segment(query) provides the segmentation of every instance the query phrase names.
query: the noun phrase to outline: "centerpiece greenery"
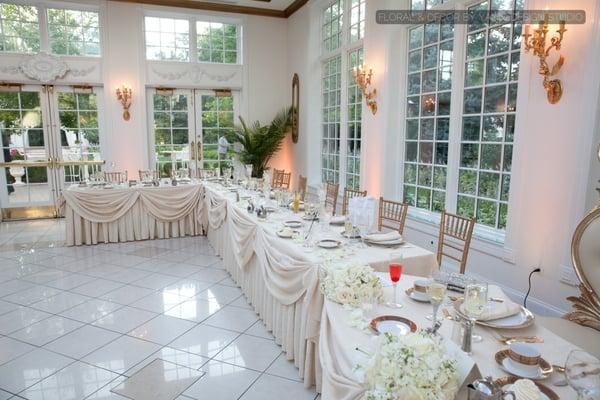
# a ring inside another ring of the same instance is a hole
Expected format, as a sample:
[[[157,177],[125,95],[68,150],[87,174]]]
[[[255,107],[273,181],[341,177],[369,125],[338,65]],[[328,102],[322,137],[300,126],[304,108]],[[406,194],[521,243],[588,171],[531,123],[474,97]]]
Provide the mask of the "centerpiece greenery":
[[[270,159],[281,147],[286,135],[290,132],[292,115],[291,108],[286,108],[277,113],[277,114],[269,125],[261,125],[259,121],[255,121],[252,125],[247,125],[246,121],[240,116],[241,130],[237,132],[237,138],[239,142],[243,147],[239,154],[240,160],[243,164],[251,164],[253,167],[253,177],[262,177],[264,171]]]

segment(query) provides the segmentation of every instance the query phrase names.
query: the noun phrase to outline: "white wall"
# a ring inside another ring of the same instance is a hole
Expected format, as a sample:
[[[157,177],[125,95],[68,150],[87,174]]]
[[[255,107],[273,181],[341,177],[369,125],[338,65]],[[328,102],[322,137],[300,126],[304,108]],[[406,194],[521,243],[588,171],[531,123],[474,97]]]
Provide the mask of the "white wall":
[[[480,240],[474,240],[468,266],[468,272],[500,284],[515,298],[521,298],[527,288],[527,275],[535,267],[540,266],[543,272],[536,276],[529,304],[536,312],[561,313],[571,308],[565,297],[578,293],[574,286],[562,282],[561,278],[574,279],[570,262],[570,238],[577,223],[588,210],[596,195],[592,185],[600,176],[600,165],[591,155],[599,139],[597,114],[600,78],[597,73],[600,32],[597,20],[600,15],[600,3],[592,0],[527,1],[526,8],[585,9],[589,24],[568,26],[561,52],[567,60],[560,74],[565,92],[559,105],[551,105],[547,102],[537,70],[538,66],[531,55],[523,53],[518,95],[517,148],[514,155],[509,225],[505,247]],[[401,177],[399,170],[403,157],[402,138],[399,134],[404,110],[399,95],[404,84],[404,53],[405,33],[401,27],[378,25],[374,21],[376,9],[398,9],[407,4],[392,0],[368,0],[367,5],[367,20],[364,44],[366,63],[374,69],[374,85],[377,89],[379,110],[376,116],[363,111],[362,183],[370,195],[400,198]],[[320,82],[319,39],[319,14],[323,2],[312,0],[303,10],[288,20],[288,43],[290,47],[288,72],[302,71],[304,84],[302,95],[309,98],[301,111],[301,140],[294,152],[296,170],[318,182],[320,165]],[[408,240],[435,251],[437,227],[410,219],[405,232]]]

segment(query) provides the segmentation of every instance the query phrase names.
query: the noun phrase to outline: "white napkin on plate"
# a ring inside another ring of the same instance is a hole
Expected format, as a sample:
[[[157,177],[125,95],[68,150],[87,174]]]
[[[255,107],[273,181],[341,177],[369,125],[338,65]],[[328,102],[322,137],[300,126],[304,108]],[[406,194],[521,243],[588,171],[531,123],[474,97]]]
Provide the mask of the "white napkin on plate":
[[[491,321],[500,319],[508,317],[515,315],[519,313],[521,309],[520,305],[513,302],[508,299],[504,298],[504,300],[502,303],[489,301],[484,311],[478,320],[485,321]],[[464,303],[461,307],[461,311],[465,312],[464,311]]]
[[[376,233],[364,235],[364,240],[375,243],[402,242],[402,236],[396,231],[391,231],[384,233]]]
[[[330,220],[330,224],[336,225],[340,225],[345,223],[345,216],[332,216]]]

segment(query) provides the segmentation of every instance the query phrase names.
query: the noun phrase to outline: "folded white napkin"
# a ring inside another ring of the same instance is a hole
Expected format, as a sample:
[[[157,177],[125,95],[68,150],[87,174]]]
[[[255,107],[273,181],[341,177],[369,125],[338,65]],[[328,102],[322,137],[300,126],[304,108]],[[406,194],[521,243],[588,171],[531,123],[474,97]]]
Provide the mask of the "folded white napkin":
[[[344,224],[345,220],[345,216],[332,216],[330,220],[330,224],[337,225],[339,225]]]
[[[364,235],[364,240],[371,242],[377,243],[398,242],[402,241],[402,236],[396,231],[393,231],[385,233],[376,233]]]
[[[503,303],[495,302],[489,302],[481,316],[477,319],[483,321],[490,321],[508,317],[515,315],[521,311],[520,305],[513,302],[506,298],[505,297]],[[462,304],[461,309],[465,306]]]

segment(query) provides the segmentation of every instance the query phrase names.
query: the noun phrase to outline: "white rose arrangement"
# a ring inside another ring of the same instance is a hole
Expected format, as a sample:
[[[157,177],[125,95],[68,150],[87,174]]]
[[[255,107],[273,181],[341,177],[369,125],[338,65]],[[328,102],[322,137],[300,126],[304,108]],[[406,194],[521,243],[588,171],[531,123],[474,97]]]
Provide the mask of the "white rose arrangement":
[[[326,273],[321,278],[321,289],[324,295],[330,300],[346,306],[355,307],[360,306],[363,301],[369,301],[373,299],[378,302],[383,301],[383,293],[380,280],[371,267],[364,265],[353,265],[348,267],[335,267],[331,266],[326,268]]]
[[[453,400],[458,392],[458,377],[457,362],[449,357],[439,337],[434,336],[424,331],[419,331],[402,336],[398,336],[386,333],[378,337],[376,350],[370,359],[367,366],[357,366],[364,374],[364,382],[366,389],[364,400]]]

